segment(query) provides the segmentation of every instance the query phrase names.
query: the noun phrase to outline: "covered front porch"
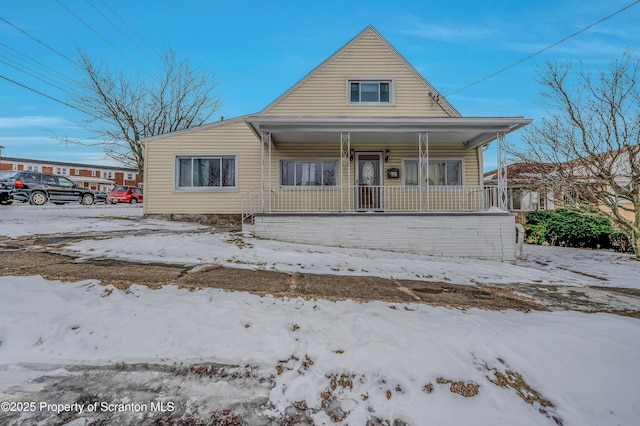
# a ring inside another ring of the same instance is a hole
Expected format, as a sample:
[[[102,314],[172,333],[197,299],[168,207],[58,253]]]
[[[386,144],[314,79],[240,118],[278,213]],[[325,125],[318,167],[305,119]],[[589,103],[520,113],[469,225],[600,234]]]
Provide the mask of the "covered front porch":
[[[261,185],[242,196],[243,229],[263,237],[289,241],[366,248],[382,248],[434,255],[511,259],[515,252],[515,220],[506,210],[507,195],[506,175],[502,172],[497,186],[484,187],[482,172],[483,148],[497,139],[500,170],[505,171],[504,145],[506,134],[527,124],[530,120],[519,118],[308,118],[248,117],[247,121],[261,141]]]

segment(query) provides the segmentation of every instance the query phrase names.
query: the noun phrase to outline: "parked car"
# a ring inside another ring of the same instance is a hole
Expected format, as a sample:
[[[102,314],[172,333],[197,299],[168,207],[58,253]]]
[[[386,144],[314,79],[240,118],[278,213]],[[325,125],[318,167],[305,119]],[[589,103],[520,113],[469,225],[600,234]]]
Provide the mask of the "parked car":
[[[28,202],[35,205],[44,205],[48,200],[56,204],[63,204],[71,202],[78,202],[85,205],[90,205],[94,203],[94,195],[92,190],[80,186],[65,177],[51,174],[27,171],[15,171],[3,176],[3,187],[6,186],[11,192],[13,200],[24,202]]]
[[[141,188],[129,186],[115,186],[107,196],[107,201],[112,204],[119,203],[127,203],[134,204],[143,202],[143,191]]]
[[[13,202],[12,194],[13,188],[13,183],[10,178],[16,173],[12,171],[0,171],[0,205],[7,205]]]
[[[108,193],[105,191],[95,190],[93,191],[94,195],[94,203],[107,203],[107,199]]]

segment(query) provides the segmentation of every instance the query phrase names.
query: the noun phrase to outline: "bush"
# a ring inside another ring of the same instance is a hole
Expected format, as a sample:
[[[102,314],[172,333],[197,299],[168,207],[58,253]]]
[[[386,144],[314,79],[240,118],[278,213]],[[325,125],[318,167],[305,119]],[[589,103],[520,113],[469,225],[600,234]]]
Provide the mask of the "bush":
[[[612,248],[618,252],[633,253],[633,248],[628,238],[625,234],[621,232],[616,231],[609,234],[610,246]]]
[[[543,244],[546,240],[546,226],[543,224],[531,224],[531,226],[528,222],[525,226],[525,242],[528,244]]]
[[[557,245],[586,248],[607,248],[611,246],[610,235],[612,231],[611,224],[608,219],[591,214],[567,209],[559,209],[550,211],[536,211],[528,212],[526,216],[528,228],[527,241],[539,244],[546,242],[552,245]]]

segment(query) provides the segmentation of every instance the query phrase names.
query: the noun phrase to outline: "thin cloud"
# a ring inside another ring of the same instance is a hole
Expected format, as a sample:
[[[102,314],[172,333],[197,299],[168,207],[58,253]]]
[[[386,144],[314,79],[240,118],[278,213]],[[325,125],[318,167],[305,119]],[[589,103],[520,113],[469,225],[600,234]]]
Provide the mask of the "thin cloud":
[[[10,129],[33,128],[51,128],[72,127],[76,126],[68,120],[61,117],[51,116],[25,116],[21,117],[0,117],[0,129]]]
[[[403,29],[399,31],[403,35],[444,42],[463,42],[467,43],[471,40],[485,40],[494,36],[496,32],[486,26],[477,26],[463,25],[452,23],[447,25],[426,23],[415,19],[409,19],[402,27]]]
[[[0,136],[0,144],[6,145],[8,143],[33,144],[37,144],[48,143],[50,144],[53,139],[50,137],[37,135],[31,136]]]
[[[620,56],[625,50],[629,48],[629,45],[620,42],[604,40],[586,39],[584,40],[573,40],[569,42],[558,45],[547,51],[544,55],[555,57],[564,57],[568,59],[584,59],[586,62],[593,63],[598,59],[608,62],[611,58]],[[521,43],[513,42],[507,44],[505,47],[513,51],[524,53],[530,53],[539,51],[548,45],[537,43]]]

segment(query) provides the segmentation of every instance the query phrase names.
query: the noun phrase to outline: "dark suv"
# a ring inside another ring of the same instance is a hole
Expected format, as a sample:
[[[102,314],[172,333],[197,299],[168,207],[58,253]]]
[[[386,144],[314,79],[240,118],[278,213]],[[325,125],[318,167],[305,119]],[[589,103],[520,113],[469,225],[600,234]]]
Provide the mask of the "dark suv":
[[[0,205],[7,205],[12,203],[13,199],[12,197],[13,185],[12,180],[11,182],[10,177],[16,173],[11,171],[0,171]]]
[[[27,171],[17,171],[15,172],[3,173],[0,177],[2,188],[8,189],[12,195],[12,199],[36,205],[44,205],[48,200],[56,204],[62,204],[72,202],[78,202],[82,204],[89,205],[94,204],[94,195],[91,190],[80,186],[65,177],[51,174]]]

